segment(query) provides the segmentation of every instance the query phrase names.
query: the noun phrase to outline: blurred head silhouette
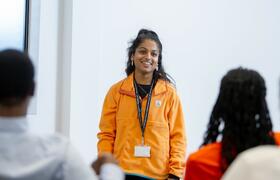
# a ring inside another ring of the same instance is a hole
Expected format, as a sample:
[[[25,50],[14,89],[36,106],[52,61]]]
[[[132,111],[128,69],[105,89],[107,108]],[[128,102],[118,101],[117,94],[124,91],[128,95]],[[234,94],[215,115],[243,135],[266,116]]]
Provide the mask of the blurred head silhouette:
[[[272,133],[272,125],[266,100],[266,88],[264,79],[259,73],[253,70],[242,68],[241,67],[236,69],[231,70],[222,78],[219,95],[212,111],[208,125],[208,128],[205,134],[203,145],[209,144],[217,141],[218,136],[221,136],[222,146],[222,170],[224,171],[239,153],[249,148],[264,144],[275,144]]]
[[[13,108],[21,106],[27,106],[30,97],[33,96],[34,92],[35,85],[34,80],[34,67],[28,55],[22,52],[15,50],[10,49],[6,50],[0,51],[0,109],[0,115],[3,110],[6,111]]]

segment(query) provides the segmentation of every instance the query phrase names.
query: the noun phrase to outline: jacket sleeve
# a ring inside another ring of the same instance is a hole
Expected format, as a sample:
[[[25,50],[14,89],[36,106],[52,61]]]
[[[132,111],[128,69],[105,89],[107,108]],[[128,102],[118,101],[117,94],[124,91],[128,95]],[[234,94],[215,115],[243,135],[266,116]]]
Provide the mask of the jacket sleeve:
[[[169,121],[170,141],[170,149],[169,170],[169,174],[172,174],[182,178],[185,166],[186,141],[185,130],[185,129],[183,112],[181,103],[179,98],[176,93],[173,93],[171,101],[171,106],[170,110],[168,114]]]
[[[116,117],[117,103],[115,99],[115,94],[116,94],[113,88],[111,88],[107,94],[104,101],[101,117],[99,127],[100,131],[97,136],[98,136],[99,141],[98,142],[98,154],[105,152],[113,153],[115,137],[116,137]]]

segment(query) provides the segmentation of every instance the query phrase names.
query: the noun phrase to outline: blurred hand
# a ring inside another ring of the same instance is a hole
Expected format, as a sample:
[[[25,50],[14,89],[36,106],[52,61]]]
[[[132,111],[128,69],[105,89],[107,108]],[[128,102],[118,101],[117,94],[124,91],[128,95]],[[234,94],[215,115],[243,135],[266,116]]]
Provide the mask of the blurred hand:
[[[108,153],[103,153],[105,154],[100,155],[97,160],[94,161],[91,165],[92,168],[96,173],[98,175],[100,174],[100,170],[102,165],[106,163],[110,163],[115,164],[117,165],[118,163],[117,161],[112,154]]]

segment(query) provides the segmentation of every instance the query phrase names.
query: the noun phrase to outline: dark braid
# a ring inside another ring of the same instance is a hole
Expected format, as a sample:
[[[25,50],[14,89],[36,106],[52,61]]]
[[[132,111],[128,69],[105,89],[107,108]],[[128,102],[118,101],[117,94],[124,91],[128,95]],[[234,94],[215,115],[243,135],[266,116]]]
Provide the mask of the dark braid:
[[[215,105],[214,106],[206,132],[204,136],[204,141],[202,145],[206,145],[217,141],[218,136],[222,135],[222,149],[221,154],[222,160],[221,164],[222,172],[224,172],[238,154],[245,150],[259,145],[270,144],[275,144],[272,132],[272,125],[265,97],[266,93],[265,81],[258,72],[251,70],[241,68],[237,68],[228,72],[223,78],[221,82],[220,92]],[[221,125],[225,127],[220,128]]]

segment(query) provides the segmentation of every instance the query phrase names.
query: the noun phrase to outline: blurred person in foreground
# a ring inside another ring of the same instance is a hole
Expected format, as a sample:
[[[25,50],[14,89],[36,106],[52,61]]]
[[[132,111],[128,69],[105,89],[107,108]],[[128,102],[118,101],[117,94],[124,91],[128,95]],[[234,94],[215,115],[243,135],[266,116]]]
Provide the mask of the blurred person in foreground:
[[[264,146],[260,146],[247,150],[240,154],[227,170],[222,178],[224,180],[236,180],[240,179],[249,180],[279,180],[280,176],[280,150],[278,146],[268,145],[262,145]]]
[[[280,150],[278,146],[268,145],[263,145],[265,146],[260,146],[253,148],[250,149],[243,152],[236,158],[228,169],[225,173],[222,179],[225,180],[234,180],[238,179],[255,180],[263,180],[267,179],[272,180],[278,180],[280,176]],[[280,93],[280,88],[279,91]]]
[[[92,169],[84,163],[80,156],[75,150],[67,139],[59,135],[41,136],[33,134],[28,131],[27,112],[29,102],[34,93],[35,88],[34,75],[34,67],[28,55],[16,50],[9,49],[9,50],[0,51],[0,140],[0,180],[7,180],[13,179],[22,180],[81,180],[94,180],[98,178]],[[94,163],[103,164],[95,167],[95,170],[100,174],[100,178],[109,180],[120,179],[124,177],[123,173],[116,164],[116,162],[111,155],[104,155]]]
[[[185,180],[196,180],[200,179],[207,180],[219,180],[223,174],[238,154],[247,149],[261,145],[272,145],[279,144],[279,134],[273,133],[272,129],[272,125],[266,100],[266,88],[264,79],[259,73],[253,70],[242,68],[238,68],[229,71],[222,79],[219,94],[216,102],[213,108],[204,138],[204,140],[200,149],[190,155],[187,161],[185,177]]]

